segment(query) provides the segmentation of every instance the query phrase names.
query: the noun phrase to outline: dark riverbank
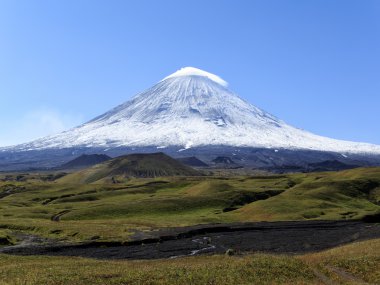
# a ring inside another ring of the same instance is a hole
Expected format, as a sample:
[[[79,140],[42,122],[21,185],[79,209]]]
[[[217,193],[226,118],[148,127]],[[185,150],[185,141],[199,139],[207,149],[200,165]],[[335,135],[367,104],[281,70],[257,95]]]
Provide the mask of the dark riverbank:
[[[380,238],[380,224],[366,223],[359,221],[298,221],[300,222],[246,223],[207,225],[202,225],[190,227],[164,229],[147,233],[136,233],[132,241],[123,243],[117,242],[92,242],[73,245],[48,243],[34,243],[33,238],[21,245],[0,249],[0,252],[10,254],[21,255],[77,256],[104,259],[148,259],[171,258],[201,254],[222,254],[231,248],[235,253],[260,252],[294,254],[318,251],[361,240]]]

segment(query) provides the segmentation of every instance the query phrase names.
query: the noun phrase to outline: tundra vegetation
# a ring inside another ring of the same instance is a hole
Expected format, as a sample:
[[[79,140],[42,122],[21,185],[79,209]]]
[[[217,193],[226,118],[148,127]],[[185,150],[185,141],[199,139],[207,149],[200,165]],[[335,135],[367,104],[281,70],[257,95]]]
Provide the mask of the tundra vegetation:
[[[380,168],[361,168],[337,172],[276,175],[208,176],[191,173],[195,176],[174,176],[137,178],[113,171],[105,173],[98,166],[70,174],[56,173],[17,173],[0,174],[0,247],[17,244],[18,233],[26,233],[60,241],[80,242],[93,240],[127,242],[135,231],[152,231],[160,228],[215,223],[258,221],[309,220],[339,220],[360,219],[380,212]],[[153,261],[104,261],[79,258],[39,256],[22,257],[0,254],[0,277],[2,284],[306,284],[321,284],[323,279],[338,283],[363,282],[379,284],[380,240],[371,240],[346,245],[342,247],[321,252],[296,256],[276,255],[257,253],[216,256],[203,256]]]

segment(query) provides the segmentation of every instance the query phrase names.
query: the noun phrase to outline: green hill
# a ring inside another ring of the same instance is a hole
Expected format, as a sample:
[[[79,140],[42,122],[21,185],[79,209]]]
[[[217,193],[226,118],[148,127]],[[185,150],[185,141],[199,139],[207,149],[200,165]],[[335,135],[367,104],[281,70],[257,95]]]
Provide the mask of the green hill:
[[[118,157],[96,165],[92,167],[85,169],[62,178],[62,182],[78,182],[82,183],[105,182],[111,182],[113,183],[122,182],[129,178],[146,178],[174,176],[201,176],[202,173],[185,165],[165,154],[160,152],[161,153],[139,154],[132,154]]]
[[[270,220],[291,220],[314,219],[332,219],[336,220],[345,219],[357,219],[380,210],[380,168],[362,168],[333,172],[324,172],[304,174],[294,174],[287,176],[292,178],[294,185],[286,191],[277,196],[267,200],[246,205],[233,213],[241,219]]]

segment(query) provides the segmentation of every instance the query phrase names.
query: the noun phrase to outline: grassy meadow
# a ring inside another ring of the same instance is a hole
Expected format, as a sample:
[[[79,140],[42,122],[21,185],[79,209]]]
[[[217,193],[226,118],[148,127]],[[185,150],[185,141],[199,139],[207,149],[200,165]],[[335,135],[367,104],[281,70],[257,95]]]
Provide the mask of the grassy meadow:
[[[116,177],[119,183],[112,183],[109,179],[105,178],[89,183],[81,181],[76,172],[62,177],[62,174],[0,174],[0,238],[7,235],[11,241],[13,231],[24,231],[47,237],[74,241],[95,239],[104,240],[125,241],[137,230],[147,231],[161,227],[184,226],[199,224],[226,222],[299,220],[321,219],[330,220],[359,219],[366,215],[380,212],[380,168],[360,168],[346,171],[300,174],[222,177],[216,176],[141,178],[130,178]]]

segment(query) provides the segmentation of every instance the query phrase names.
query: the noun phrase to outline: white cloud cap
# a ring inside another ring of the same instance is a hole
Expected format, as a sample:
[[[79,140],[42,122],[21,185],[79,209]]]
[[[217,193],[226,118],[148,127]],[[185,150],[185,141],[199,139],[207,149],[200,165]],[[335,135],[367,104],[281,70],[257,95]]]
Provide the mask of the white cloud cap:
[[[228,84],[228,83],[218,76],[214,74],[207,72],[197,68],[191,67],[184,67],[172,74],[164,78],[162,81],[167,79],[169,78],[185,76],[202,76],[206,77],[215,82],[227,88]]]

